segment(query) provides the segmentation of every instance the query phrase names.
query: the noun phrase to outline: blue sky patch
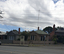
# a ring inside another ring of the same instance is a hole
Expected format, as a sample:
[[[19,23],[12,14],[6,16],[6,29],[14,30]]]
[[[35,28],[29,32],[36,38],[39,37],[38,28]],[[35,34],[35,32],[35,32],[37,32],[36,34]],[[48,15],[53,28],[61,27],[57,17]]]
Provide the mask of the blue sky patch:
[[[59,1],[61,0],[53,0],[54,4],[55,4]]]
[[[19,31],[24,31],[24,29],[16,26],[5,25],[1,25],[0,23],[0,31],[7,32],[5,31],[17,30],[18,32],[18,28],[22,29]]]
[[[0,0],[0,1],[4,2],[8,0]]]

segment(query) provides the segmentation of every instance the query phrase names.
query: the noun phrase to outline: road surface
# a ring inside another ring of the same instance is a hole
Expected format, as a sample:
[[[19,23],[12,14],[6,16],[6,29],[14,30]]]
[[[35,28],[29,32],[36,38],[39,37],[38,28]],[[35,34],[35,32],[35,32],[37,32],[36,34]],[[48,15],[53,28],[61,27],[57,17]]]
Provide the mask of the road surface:
[[[0,46],[0,54],[64,54],[64,46],[49,46],[37,47],[21,47],[17,46],[19,47],[15,46]]]

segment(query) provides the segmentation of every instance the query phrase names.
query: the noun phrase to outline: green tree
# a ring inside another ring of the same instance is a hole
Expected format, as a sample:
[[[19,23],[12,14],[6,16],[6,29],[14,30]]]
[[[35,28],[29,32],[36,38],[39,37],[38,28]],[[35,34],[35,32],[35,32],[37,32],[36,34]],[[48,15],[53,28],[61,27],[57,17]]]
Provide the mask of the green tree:
[[[45,32],[51,33],[52,31],[52,27],[50,26],[46,27],[42,30]]]
[[[14,30],[12,31],[16,31],[18,30]]]
[[[21,32],[20,36],[25,36],[25,42],[30,34],[29,33],[29,32],[24,31],[22,32]]]
[[[54,35],[53,38],[54,44],[57,44],[57,40],[58,40],[56,35]]]
[[[59,26],[55,29],[59,30],[57,29],[64,30],[64,27],[59,27]]]

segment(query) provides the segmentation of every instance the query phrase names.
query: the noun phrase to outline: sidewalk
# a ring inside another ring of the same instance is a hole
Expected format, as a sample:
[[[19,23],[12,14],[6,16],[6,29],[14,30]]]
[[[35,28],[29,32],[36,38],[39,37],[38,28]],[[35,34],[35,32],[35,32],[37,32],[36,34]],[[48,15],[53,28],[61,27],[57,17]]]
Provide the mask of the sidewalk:
[[[60,46],[64,47],[64,44],[20,44],[22,45],[18,44],[2,44],[2,46],[16,46],[27,47],[42,47],[49,46],[47,47],[52,46],[50,47],[57,46],[55,47]]]
[[[26,47],[30,47],[26,44],[20,44],[22,45],[18,44],[3,44],[0,46],[17,46]]]

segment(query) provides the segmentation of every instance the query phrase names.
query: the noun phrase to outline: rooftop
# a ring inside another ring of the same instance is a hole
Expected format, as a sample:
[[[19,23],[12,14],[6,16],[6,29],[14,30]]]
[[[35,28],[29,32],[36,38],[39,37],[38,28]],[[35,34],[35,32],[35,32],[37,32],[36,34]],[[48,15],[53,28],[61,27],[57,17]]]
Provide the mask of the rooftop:
[[[47,33],[42,30],[38,30],[34,32],[37,32],[35,33],[42,34],[49,34]]]
[[[6,33],[1,31],[0,30],[0,35],[6,35]]]

